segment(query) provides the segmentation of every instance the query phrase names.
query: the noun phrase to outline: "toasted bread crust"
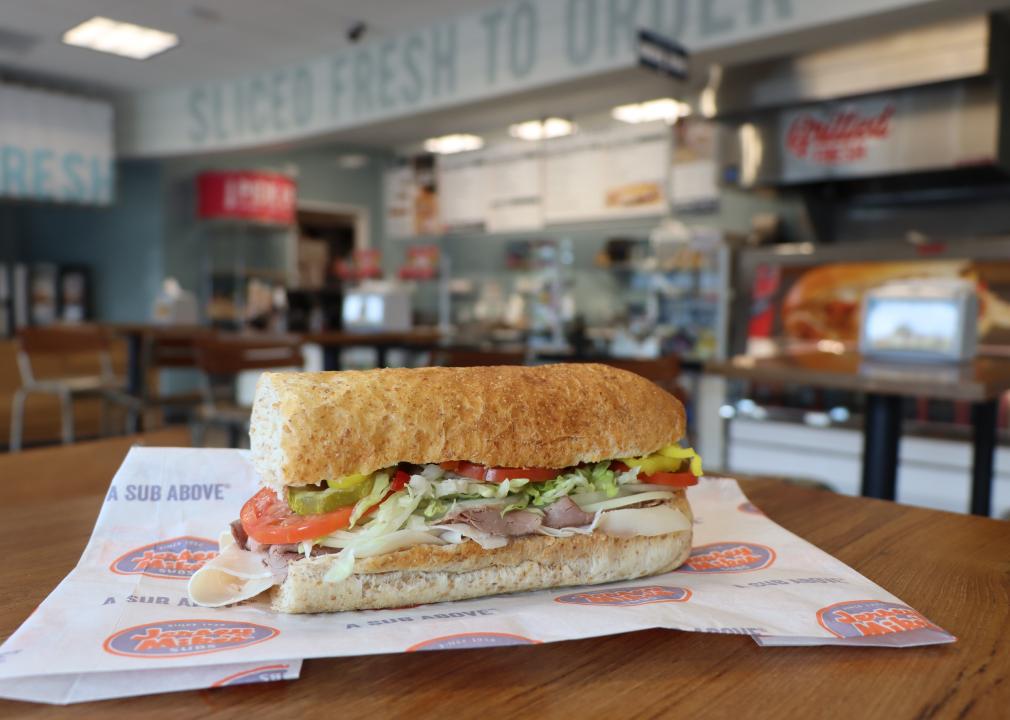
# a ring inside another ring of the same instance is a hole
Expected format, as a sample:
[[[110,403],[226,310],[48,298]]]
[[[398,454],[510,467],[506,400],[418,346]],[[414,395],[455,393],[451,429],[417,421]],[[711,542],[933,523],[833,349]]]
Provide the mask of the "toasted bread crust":
[[[561,468],[585,462],[650,453],[679,439],[684,433],[684,410],[675,398],[651,382],[633,373],[598,364],[562,364],[536,367],[425,368],[311,373],[264,373],[257,387],[250,429],[253,460],[264,484],[277,488],[287,485],[315,484],[332,477],[370,472],[402,462],[425,463],[464,460],[491,466]]]

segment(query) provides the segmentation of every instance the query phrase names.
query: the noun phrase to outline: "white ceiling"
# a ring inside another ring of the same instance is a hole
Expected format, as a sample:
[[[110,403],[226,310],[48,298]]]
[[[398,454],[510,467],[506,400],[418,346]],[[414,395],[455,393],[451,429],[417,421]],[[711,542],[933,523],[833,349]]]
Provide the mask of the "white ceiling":
[[[324,54],[347,46],[346,31],[355,20],[368,24],[366,40],[399,32],[446,17],[479,10],[502,0],[0,0],[0,75],[4,70],[115,91],[128,91],[178,85],[203,77],[226,77]],[[157,57],[139,61],[63,45],[60,38],[67,29],[96,14],[176,33],[182,38],[179,46]],[[26,50],[2,43],[4,31],[30,36],[38,41]]]

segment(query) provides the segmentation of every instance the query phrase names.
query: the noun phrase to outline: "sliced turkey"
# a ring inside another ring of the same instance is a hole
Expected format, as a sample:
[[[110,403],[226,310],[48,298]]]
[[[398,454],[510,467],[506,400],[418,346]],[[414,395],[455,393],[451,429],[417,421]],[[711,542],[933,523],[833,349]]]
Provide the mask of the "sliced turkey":
[[[479,530],[493,535],[510,536],[526,535],[535,533],[542,523],[542,517],[534,513],[519,510],[508,512],[503,517],[499,509],[481,509],[471,510],[460,514],[457,520],[471,525]]]
[[[543,525],[552,528],[579,527],[590,524],[594,518],[594,514],[582,511],[576,503],[566,496],[545,507],[545,516],[543,520]]]

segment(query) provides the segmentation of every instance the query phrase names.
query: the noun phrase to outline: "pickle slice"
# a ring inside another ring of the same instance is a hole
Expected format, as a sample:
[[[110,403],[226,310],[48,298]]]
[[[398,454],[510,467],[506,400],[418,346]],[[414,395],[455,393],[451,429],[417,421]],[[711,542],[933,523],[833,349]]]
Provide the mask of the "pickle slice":
[[[371,484],[367,476],[358,476],[364,478],[364,482],[360,480],[355,484],[348,484],[348,487],[330,487],[323,489],[314,486],[288,487],[288,504],[294,513],[302,515],[311,515],[332,512],[340,508],[353,505],[368,494]]]
[[[326,485],[331,489],[349,490],[358,489],[362,487],[370,488],[372,476],[363,474],[352,474],[325,481]]]

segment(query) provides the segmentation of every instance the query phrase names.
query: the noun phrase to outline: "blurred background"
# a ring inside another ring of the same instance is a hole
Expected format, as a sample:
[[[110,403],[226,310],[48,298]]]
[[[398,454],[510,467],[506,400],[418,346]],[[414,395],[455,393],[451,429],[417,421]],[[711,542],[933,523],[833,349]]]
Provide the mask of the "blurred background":
[[[169,428],[173,442],[243,446],[256,374],[264,368],[348,369],[382,366],[526,364],[598,361],[637,371],[678,395],[688,409],[690,437],[712,471],[764,475],[931,507],[998,516],[1010,511],[1010,451],[1006,446],[1006,392],[1010,387],[1010,27],[1009,2],[960,0],[516,0],[512,2],[351,0],[5,0],[0,8],[0,440],[10,451]]]

